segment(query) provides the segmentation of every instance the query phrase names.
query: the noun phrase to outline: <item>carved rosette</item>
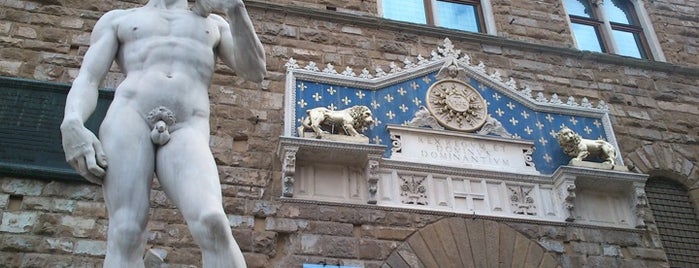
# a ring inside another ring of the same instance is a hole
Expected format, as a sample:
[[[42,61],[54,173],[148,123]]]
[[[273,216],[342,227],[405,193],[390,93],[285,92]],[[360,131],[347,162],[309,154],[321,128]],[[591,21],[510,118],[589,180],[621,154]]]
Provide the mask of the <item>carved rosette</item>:
[[[534,198],[530,195],[533,189],[532,187],[516,186],[509,186],[508,188],[510,191],[510,198],[512,210],[515,214],[526,215],[537,215],[536,208]]]
[[[423,184],[426,178],[412,175],[403,175],[399,177],[402,181],[402,184],[400,188],[401,192],[402,203],[407,204],[426,205],[428,204],[426,192],[426,188]]]
[[[446,79],[437,82],[428,89],[427,96],[427,107],[441,125],[448,129],[452,130],[472,132],[478,129],[485,123],[487,116],[487,105],[485,100],[474,88],[467,84],[457,80],[450,79]]]

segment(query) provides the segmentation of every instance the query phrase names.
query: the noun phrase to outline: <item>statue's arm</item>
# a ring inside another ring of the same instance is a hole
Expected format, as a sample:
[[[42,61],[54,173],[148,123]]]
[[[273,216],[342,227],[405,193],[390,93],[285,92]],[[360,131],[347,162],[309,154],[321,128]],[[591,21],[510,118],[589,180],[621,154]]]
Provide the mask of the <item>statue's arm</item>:
[[[92,113],[96,107],[98,95],[98,88],[101,82],[106,75],[114,60],[118,47],[118,42],[113,21],[118,14],[118,10],[107,13],[99,19],[94,28],[91,35],[90,46],[85,55],[78,75],[74,81],[67,97],[65,111],[64,123],[67,121],[75,121],[82,125]]]
[[[211,16],[220,21],[221,35],[221,39],[217,49],[217,53],[224,63],[229,66],[240,76],[249,81],[256,82],[261,82],[266,74],[266,68],[265,53],[262,45],[253,27],[246,9],[242,1],[232,1],[236,3],[225,9],[228,19],[227,23],[217,16]]]
[[[113,62],[118,49],[118,40],[113,22],[119,11],[113,11],[106,14],[96,23],[91,36],[90,46],[85,55],[78,75],[73,83],[66,100],[64,119],[61,125],[62,143],[67,162],[82,176],[91,182],[101,184],[107,167],[107,159],[100,142],[94,134],[83,125],[95,109],[98,97],[98,88]]]

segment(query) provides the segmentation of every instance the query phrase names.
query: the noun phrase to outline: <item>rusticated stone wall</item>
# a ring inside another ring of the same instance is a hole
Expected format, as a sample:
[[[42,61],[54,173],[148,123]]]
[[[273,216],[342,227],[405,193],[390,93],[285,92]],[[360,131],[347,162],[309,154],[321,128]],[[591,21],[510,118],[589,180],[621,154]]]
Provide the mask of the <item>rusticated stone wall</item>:
[[[316,203],[280,201],[280,166],[274,153],[282,125],[285,75],[284,65],[291,56],[302,64],[309,62],[371,69],[429,53],[448,36],[457,48],[469,54],[474,62],[483,61],[488,67],[537,91],[564,96],[586,97],[593,102],[603,100],[611,105],[612,119],[623,157],[644,172],[657,172],[682,182],[693,194],[694,201],[699,200],[699,142],[699,103],[697,42],[699,3],[688,1],[644,1],[669,63],[650,62],[568,49],[572,43],[560,3],[492,0],[499,37],[388,22],[371,16],[377,12],[376,1],[246,1],[254,24],[266,50],[269,75],[261,85],[245,82],[223,65],[218,66],[210,92],[212,105],[211,146],[221,174],[225,208],[236,237],[251,267],[299,267],[301,263],[339,263],[378,268],[412,236],[445,218],[472,220],[467,216]],[[0,267],[99,267],[104,253],[107,218],[100,188],[94,185],[27,178],[1,177],[0,185]],[[110,9],[135,7],[145,1],[0,0],[0,75],[45,81],[70,82],[75,76],[88,45],[90,31],[101,14]],[[486,219],[508,227],[541,246],[563,267],[663,267],[665,256],[653,225],[647,230],[619,230],[570,225],[507,222],[496,219]],[[156,183],[153,187],[148,246],[168,251],[166,262],[172,267],[199,266],[199,254],[179,213],[168,201]],[[122,78],[115,65],[104,84],[112,89]],[[667,159],[681,159],[680,166]]]

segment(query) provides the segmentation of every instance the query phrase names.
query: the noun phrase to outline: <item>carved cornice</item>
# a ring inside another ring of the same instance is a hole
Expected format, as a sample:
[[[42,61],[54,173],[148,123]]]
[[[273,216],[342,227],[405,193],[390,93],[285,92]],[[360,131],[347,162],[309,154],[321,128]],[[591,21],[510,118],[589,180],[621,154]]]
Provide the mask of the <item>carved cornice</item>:
[[[574,176],[580,178],[603,178],[609,181],[621,182],[638,183],[645,183],[645,182],[649,175],[643,174],[620,171],[597,169],[584,167],[566,166],[560,166],[552,175],[553,178],[558,178],[564,176]],[[604,187],[604,185],[600,185],[600,187]]]
[[[445,166],[429,164],[402,161],[387,159],[383,159],[381,163],[381,168],[385,170],[389,170],[393,169],[406,171],[410,171],[433,174],[438,174],[447,176],[470,177],[482,178],[512,182],[518,182],[540,184],[551,185],[552,181],[551,177],[544,175],[526,175],[519,173],[502,172],[464,168],[451,167],[445,168]]]
[[[362,164],[371,159],[378,159],[384,152],[387,146],[379,145],[341,142],[325,140],[280,136],[277,149],[277,156],[284,157],[283,152],[288,148],[297,148],[296,158],[301,161],[333,162],[347,164]]]
[[[390,212],[399,212],[422,215],[430,215],[448,217],[457,217],[471,219],[480,219],[489,220],[497,222],[514,223],[522,223],[538,225],[554,226],[580,228],[599,230],[603,230],[620,231],[634,233],[645,233],[644,229],[625,228],[604,226],[566,222],[555,221],[537,220],[526,218],[481,215],[470,213],[461,213],[441,211],[395,207],[376,205],[370,205],[354,203],[348,203],[324,201],[312,200],[293,198],[284,198],[279,201],[283,203],[339,207],[343,207],[357,209],[376,210]]]

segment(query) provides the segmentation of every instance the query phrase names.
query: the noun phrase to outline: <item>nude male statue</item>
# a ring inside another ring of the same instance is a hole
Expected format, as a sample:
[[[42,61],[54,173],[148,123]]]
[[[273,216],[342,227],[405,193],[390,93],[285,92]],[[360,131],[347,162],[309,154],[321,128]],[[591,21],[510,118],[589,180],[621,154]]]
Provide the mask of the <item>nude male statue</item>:
[[[266,74],[264,50],[254,30],[242,0],[197,0],[190,12],[187,0],[150,0],[143,7],[126,10],[113,10],[101,17],[93,29],[90,47],[84,57],[82,66],[68,95],[61,129],[65,154],[70,165],[89,181],[102,185],[109,216],[107,250],[104,267],[143,267],[146,227],[149,211],[149,194],[155,172],[165,192],[182,213],[196,242],[202,249],[203,267],[246,267],[242,253],[232,235],[222,204],[221,189],[216,165],[209,147],[209,113],[208,90],[213,73],[217,56],[240,76],[250,81],[260,82]],[[95,108],[99,85],[114,60],[125,75],[125,79],[116,89],[114,99],[100,128],[99,139],[83,125]],[[213,9],[227,14],[227,20],[210,13]]]

